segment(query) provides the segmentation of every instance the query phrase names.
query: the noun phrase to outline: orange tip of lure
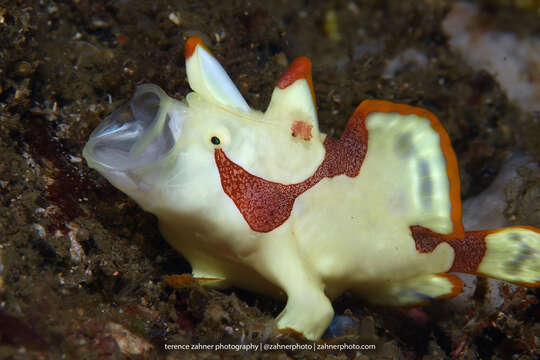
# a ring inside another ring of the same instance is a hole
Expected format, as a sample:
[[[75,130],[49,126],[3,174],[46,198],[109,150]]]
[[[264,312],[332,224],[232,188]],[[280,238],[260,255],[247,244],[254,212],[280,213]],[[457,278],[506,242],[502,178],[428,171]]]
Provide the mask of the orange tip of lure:
[[[185,58],[188,59],[192,56],[195,51],[197,46],[202,46],[206,51],[210,53],[210,52],[204,43],[202,39],[198,36],[192,36],[186,41],[185,48]]]

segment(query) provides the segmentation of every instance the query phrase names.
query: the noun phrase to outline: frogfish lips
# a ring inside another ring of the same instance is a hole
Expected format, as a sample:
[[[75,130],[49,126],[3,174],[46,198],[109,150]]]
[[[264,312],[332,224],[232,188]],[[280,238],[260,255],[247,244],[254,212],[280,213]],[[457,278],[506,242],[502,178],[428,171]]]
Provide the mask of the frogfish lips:
[[[143,187],[142,174],[147,172],[172,152],[181,133],[188,106],[169,97],[156,85],[147,84],[138,87],[130,101],[108,116],[92,133],[83,151],[83,155],[89,165],[107,177],[109,181],[123,189],[134,189]]]

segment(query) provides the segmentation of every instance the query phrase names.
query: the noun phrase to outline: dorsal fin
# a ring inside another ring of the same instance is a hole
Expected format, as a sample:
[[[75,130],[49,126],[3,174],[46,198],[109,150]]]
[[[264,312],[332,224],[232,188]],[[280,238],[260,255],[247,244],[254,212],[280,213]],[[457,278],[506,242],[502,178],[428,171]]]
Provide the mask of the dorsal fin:
[[[239,91],[226,72],[205,45],[200,37],[192,36],[187,41],[185,47],[186,67],[187,77],[191,88],[202,97],[206,100],[216,104],[227,108],[236,109],[246,112],[251,109]]]
[[[462,214],[460,192],[460,181],[457,162],[448,134],[436,116],[427,110],[382,100],[364,100],[355,111],[353,118],[364,118],[369,135],[369,148],[367,158],[376,170],[371,172],[375,174],[372,182],[374,187],[384,185],[386,191],[397,199],[390,210],[402,212],[400,216],[410,218],[410,226],[420,225],[451,238],[464,237],[464,230],[461,218]],[[362,171],[369,171],[368,162],[363,165]]]
[[[293,134],[300,129],[303,139],[307,140],[320,132],[319,131],[314,93],[311,72],[311,61],[306,57],[300,57],[294,60],[277,84],[275,88],[269,105],[265,114],[265,118],[273,122],[281,122],[292,129]],[[311,133],[306,135],[306,129],[310,129]]]

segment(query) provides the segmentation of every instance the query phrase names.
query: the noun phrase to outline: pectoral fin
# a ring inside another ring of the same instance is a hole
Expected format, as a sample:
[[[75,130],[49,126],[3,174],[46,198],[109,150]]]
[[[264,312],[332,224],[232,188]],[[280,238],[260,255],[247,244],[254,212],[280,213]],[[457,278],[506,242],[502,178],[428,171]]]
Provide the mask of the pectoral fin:
[[[389,283],[385,286],[364,287],[358,292],[361,297],[372,303],[380,305],[399,306],[426,305],[431,299],[440,298],[449,298],[455,296],[461,292],[462,288],[462,281],[456,276],[444,273],[439,274],[433,274],[423,275],[402,281]]]

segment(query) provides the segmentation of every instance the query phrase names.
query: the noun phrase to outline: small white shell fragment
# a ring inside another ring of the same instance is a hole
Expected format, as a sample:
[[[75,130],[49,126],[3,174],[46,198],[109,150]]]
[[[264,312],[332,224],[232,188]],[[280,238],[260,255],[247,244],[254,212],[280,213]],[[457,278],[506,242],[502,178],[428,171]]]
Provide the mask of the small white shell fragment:
[[[153,346],[145,340],[133,334],[121,325],[113,322],[109,322],[106,327],[105,331],[109,333],[115,340],[119,347],[121,352],[127,355],[140,355],[150,350]]]
[[[73,163],[78,163],[82,162],[82,158],[81,157],[72,155],[68,155],[69,157],[69,161]]]
[[[182,22],[180,17],[179,14],[178,14],[174,12],[170,12],[168,18],[169,20],[176,25],[181,25]]]

